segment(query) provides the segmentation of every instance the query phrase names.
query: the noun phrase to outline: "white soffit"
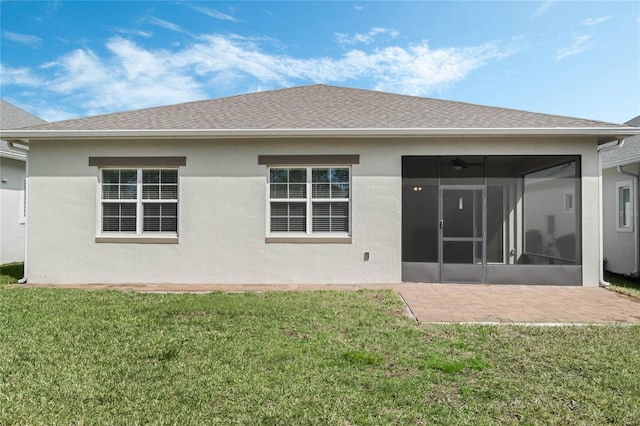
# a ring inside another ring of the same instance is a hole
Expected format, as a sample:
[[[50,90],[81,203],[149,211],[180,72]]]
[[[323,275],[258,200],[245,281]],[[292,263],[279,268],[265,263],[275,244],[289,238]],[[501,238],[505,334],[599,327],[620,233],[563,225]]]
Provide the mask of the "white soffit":
[[[640,134],[640,128],[626,127],[578,127],[576,128],[422,128],[380,128],[288,129],[168,129],[134,130],[130,129],[112,130],[0,130],[0,137],[6,140],[67,139],[78,139],[82,138],[103,139],[123,138],[144,139],[158,138],[165,139],[244,138],[297,137],[387,137],[391,136],[402,137],[434,136],[463,137],[520,136],[588,136],[607,137],[611,140]]]

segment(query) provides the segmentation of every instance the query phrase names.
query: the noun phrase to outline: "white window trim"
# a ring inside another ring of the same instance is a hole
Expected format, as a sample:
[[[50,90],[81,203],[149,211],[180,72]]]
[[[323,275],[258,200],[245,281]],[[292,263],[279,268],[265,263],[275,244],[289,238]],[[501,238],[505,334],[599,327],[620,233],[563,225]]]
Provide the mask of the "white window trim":
[[[615,210],[616,214],[615,219],[617,232],[634,232],[635,210],[635,205],[634,186],[632,180],[627,180],[625,181],[616,182]],[[623,216],[623,213],[620,209],[620,193],[621,189],[629,189],[629,200],[628,223],[627,225],[621,225],[620,221]]]
[[[279,165],[274,164],[267,167],[265,216],[266,236],[265,242],[270,243],[324,243],[351,243],[352,221],[352,164],[308,165],[297,165],[293,164]],[[312,198],[312,169],[325,169],[328,168],[347,168],[349,171],[349,195],[348,199],[330,198]],[[349,220],[348,224],[349,232],[312,232],[312,208],[313,202],[343,202],[348,203],[348,208]],[[282,169],[280,168],[295,169],[307,169],[306,190],[307,198],[293,199],[289,198],[285,199],[273,198],[270,197],[270,174],[271,169]],[[270,229],[271,225],[271,202],[295,202],[297,201],[306,203],[306,232],[277,232],[271,233]]]
[[[132,242],[139,243],[151,243],[168,244],[177,243],[179,233],[181,212],[180,193],[181,193],[180,184],[181,179],[179,167],[154,167],[150,166],[142,167],[136,167],[116,166],[108,167],[106,166],[97,168],[98,177],[97,182],[97,193],[96,195],[98,208],[96,210],[97,215],[96,220],[96,235],[95,242],[100,243],[107,243],[111,242],[124,243]],[[175,200],[146,200],[142,198],[143,187],[142,176],[142,170],[176,170],[178,175],[178,198]],[[112,200],[106,200],[102,198],[102,174],[103,170],[137,170],[136,183],[136,199]],[[144,205],[150,203],[173,203],[177,204],[177,217],[176,232],[143,231],[143,212]],[[125,203],[136,203],[136,231],[102,231],[104,202]]]

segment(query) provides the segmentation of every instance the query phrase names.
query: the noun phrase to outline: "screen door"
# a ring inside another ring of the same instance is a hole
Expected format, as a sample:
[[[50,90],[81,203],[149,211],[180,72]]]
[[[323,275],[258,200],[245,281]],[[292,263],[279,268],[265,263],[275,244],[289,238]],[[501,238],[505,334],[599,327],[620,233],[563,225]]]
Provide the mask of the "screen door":
[[[484,230],[485,224],[484,187],[441,187],[440,244],[441,282],[484,282],[485,253]]]

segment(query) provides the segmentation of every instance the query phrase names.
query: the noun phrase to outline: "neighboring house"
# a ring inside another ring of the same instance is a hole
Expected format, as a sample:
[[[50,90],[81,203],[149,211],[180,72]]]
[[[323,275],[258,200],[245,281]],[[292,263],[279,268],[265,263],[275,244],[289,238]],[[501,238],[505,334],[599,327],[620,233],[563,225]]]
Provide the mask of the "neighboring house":
[[[636,135],[625,139],[625,143],[621,148],[603,153],[602,173],[603,181],[603,210],[604,256],[606,260],[606,269],[617,273],[636,276],[640,274],[639,230],[638,203],[639,190],[638,177],[640,170],[640,136]],[[640,115],[624,124],[635,127],[640,127]]]
[[[609,123],[417,97],[323,85],[312,85],[78,119],[2,132],[2,137],[30,145],[28,279],[34,283],[395,283],[403,281],[599,285],[599,145],[639,133],[640,129]]]
[[[12,149],[5,140],[0,140],[0,264],[24,261],[25,249],[25,171],[26,157],[24,152]],[[10,129],[45,123],[45,121],[5,101],[0,99],[0,129]]]

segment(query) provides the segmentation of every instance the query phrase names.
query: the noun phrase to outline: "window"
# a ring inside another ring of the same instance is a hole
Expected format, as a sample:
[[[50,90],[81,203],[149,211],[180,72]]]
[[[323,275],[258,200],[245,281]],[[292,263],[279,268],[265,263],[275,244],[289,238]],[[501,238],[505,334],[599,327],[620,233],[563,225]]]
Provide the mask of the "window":
[[[163,233],[177,234],[178,188],[178,169],[101,169],[101,203],[102,207],[101,224],[101,233],[128,233],[132,234]]]
[[[633,232],[633,204],[631,188],[632,188],[632,181],[625,181],[616,183],[617,192],[616,190],[617,206],[617,220],[616,227],[617,231],[626,232]]]
[[[323,234],[341,234],[348,235],[350,231],[350,167],[269,167],[268,187],[269,195],[268,217],[269,234],[294,234],[298,235]]]
[[[581,203],[576,197],[579,192],[580,163],[576,160],[565,162],[560,161],[571,158],[562,156],[530,157],[531,165],[539,170],[524,174],[523,213],[524,249],[523,264],[578,264],[580,253],[580,233],[579,210],[575,208]]]
[[[569,190],[565,190],[564,193],[564,213],[574,213],[575,209],[574,208],[574,191],[575,190],[571,189]]]

